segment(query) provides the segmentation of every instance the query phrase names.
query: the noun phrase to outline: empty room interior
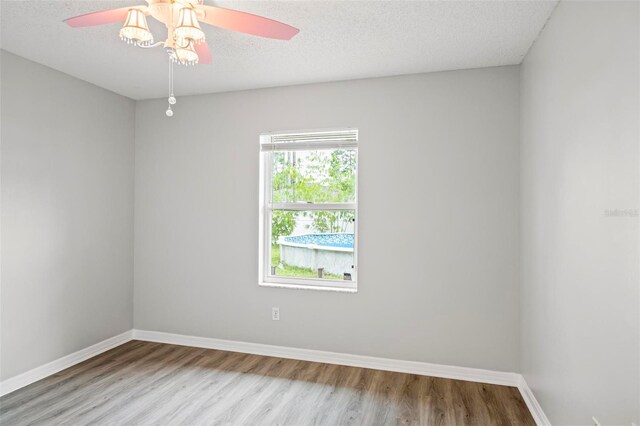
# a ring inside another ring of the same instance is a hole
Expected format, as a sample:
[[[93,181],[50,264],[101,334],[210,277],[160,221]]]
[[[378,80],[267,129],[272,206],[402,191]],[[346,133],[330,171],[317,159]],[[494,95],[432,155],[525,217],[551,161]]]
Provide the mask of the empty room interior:
[[[0,0],[1,215],[0,230],[0,425],[495,425],[640,426],[640,1],[522,0],[241,0]]]

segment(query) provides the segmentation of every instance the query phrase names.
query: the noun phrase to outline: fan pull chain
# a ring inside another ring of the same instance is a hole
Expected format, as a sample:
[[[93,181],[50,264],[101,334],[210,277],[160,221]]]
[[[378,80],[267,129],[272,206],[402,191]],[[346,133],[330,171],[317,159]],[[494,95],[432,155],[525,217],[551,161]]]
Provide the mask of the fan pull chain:
[[[171,118],[173,115],[172,105],[176,105],[176,99],[174,96],[174,81],[173,77],[174,77],[173,67],[174,63],[171,59],[169,62],[169,90],[170,94],[168,100],[169,105],[166,111],[166,115]]]

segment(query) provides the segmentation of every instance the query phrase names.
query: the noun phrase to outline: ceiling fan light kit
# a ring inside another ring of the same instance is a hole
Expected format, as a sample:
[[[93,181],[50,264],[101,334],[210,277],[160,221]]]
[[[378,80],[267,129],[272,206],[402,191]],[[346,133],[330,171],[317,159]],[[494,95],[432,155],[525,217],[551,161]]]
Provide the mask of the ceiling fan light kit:
[[[205,36],[198,22],[195,11],[189,7],[184,7],[180,9],[179,14],[178,22],[174,32],[177,41],[184,40],[191,40],[196,43],[200,43],[205,40]]]
[[[300,31],[296,28],[277,21],[240,11],[205,5],[203,0],[147,0],[148,6],[136,6],[100,11],[74,17],[64,20],[68,25],[75,28],[100,25],[117,22],[125,22],[119,33],[121,40],[138,47],[148,48],[164,45],[169,57],[171,66],[175,63],[188,66],[211,63],[211,54],[205,40],[205,35],[200,26],[200,22],[230,30],[263,37],[284,40],[289,40]],[[156,43],[147,23],[146,16],[152,17],[165,25],[167,29],[167,37],[165,41]],[[166,112],[168,116],[173,116],[171,105],[176,104],[172,88],[170,97],[173,101]],[[170,86],[173,87],[173,72],[170,71]]]
[[[199,62],[199,58],[195,50],[194,45],[192,40],[185,40],[186,45],[182,46],[178,43],[176,43],[174,48],[168,48],[169,57],[174,63],[178,63],[182,65],[195,65]]]
[[[120,39],[124,41],[128,44],[137,44],[143,46],[149,46],[153,41],[153,36],[148,27],[144,13],[138,9],[129,9],[125,23],[119,33]]]

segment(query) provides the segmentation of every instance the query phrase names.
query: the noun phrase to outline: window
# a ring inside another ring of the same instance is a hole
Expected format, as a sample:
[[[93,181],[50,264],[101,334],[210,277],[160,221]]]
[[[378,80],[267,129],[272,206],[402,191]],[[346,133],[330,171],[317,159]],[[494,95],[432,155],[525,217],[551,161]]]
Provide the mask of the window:
[[[261,156],[260,235],[259,272],[261,285],[351,291],[355,291],[357,287],[357,222],[358,218],[357,199],[357,129],[333,131],[315,131],[295,133],[276,133],[260,135]]]

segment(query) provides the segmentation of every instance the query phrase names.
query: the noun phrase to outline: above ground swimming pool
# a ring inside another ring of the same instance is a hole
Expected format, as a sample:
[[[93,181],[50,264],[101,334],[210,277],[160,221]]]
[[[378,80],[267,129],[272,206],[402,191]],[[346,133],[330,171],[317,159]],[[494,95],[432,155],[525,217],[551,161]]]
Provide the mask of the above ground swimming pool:
[[[321,268],[327,273],[343,275],[344,273],[353,274],[353,257],[354,237],[354,233],[333,233],[317,234],[306,234],[280,237],[279,241],[281,261],[288,265],[308,268],[314,270]]]

